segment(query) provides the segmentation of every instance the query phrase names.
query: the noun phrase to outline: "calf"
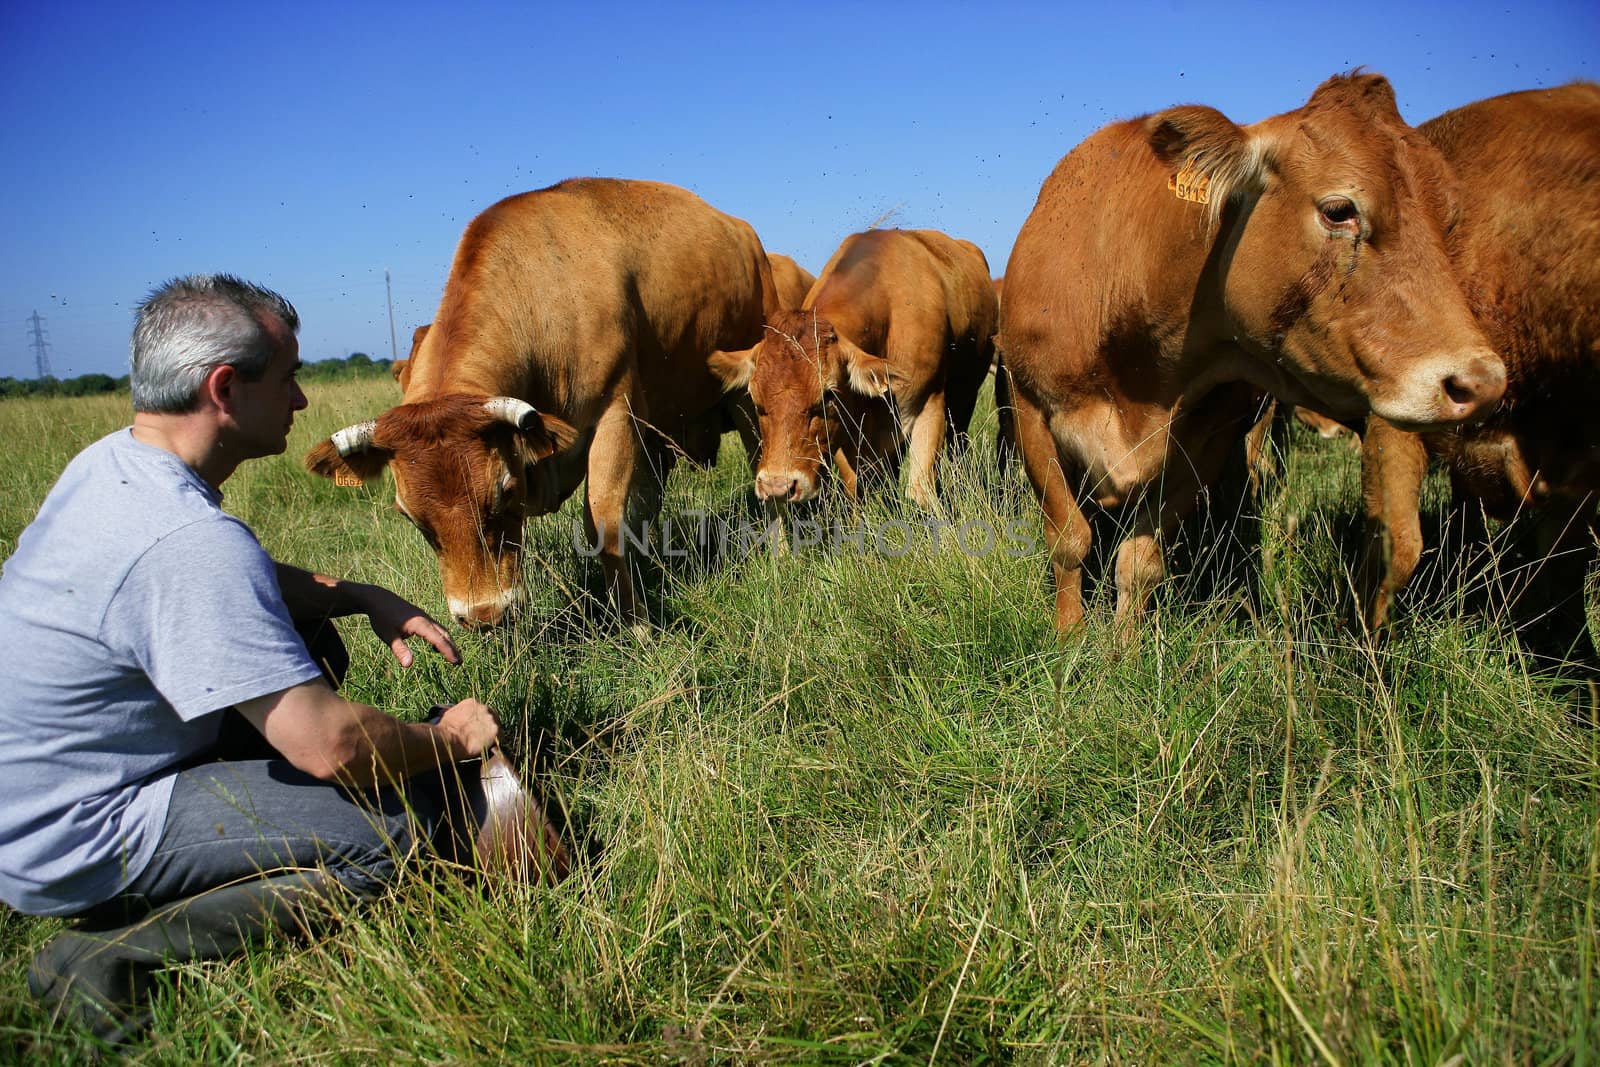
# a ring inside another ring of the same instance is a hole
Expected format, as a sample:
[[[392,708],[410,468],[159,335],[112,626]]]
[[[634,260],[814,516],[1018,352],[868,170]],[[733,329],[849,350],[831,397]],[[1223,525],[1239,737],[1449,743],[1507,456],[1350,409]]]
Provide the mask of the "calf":
[[[892,478],[904,448],[909,458],[908,496],[920,506],[935,507],[938,459],[947,436],[965,436],[991,353],[997,310],[985,257],[975,245],[931,230],[871,230],[845,238],[798,311],[772,316],[762,342],[750,351],[719,357],[715,365],[730,389],[747,384],[760,422],[761,446],[755,489],[762,500],[801,501],[815,496],[830,459],[852,498],[862,491],[861,478]]]

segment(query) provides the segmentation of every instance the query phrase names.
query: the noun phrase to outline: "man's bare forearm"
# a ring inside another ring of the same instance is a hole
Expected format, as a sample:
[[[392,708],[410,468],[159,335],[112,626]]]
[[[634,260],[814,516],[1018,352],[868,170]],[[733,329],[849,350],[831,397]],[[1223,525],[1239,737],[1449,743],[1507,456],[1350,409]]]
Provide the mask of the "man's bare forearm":
[[[366,592],[370,588],[364,584],[336,578],[275,561],[280,590],[291,617],[297,621],[317,618],[340,617],[364,613]]]
[[[329,778],[357,788],[367,788],[397,785],[416,774],[474,756],[458,738],[436,724],[404,723],[369,705],[346,701],[351,711],[351,723],[346,726],[336,765],[330,759]]]
[[[490,709],[470,698],[447,710],[438,723],[404,723],[376,708],[341,697],[319,678],[275,694],[242,703],[237,708],[282,755],[298,768],[318,778],[360,788],[393,785],[446,764],[478,756],[498,739],[498,725]]]

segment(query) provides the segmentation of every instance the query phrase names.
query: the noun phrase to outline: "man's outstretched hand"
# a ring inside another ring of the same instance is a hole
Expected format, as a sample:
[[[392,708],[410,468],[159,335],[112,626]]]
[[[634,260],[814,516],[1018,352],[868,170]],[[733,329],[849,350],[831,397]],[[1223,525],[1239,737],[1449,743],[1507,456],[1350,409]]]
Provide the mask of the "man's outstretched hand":
[[[428,641],[450,664],[460,664],[460,655],[447,631],[425,612],[396,594],[380,586],[370,585],[366,598],[366,613],[378,638],[389,645],[395,657],[403,668],[410,667],[414,657],[407,640],[414,637]]]

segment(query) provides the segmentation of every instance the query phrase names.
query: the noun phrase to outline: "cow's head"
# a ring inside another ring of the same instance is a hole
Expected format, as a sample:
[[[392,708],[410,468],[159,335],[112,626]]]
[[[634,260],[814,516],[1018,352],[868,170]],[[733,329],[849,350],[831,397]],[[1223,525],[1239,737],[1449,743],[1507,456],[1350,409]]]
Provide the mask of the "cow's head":
[[[863,434],[867,422],[880,420],[886,412],[890,381],[890,362],[862,351],[813,310],[776,312],[769,318],[764,338],[753,350],[715,355],[710,366],[728,388],[748,387],[759,421],[761,448],[756,477],[756,493],[762,500],[801,501],[816,496],[831,456],[850,436]]]
[[[1360,73],[1329,79],[1302,108],[1242,129],[1210,107],[1178,107],[1149,116],[1143,127],[1150,146],[1170,174],[1171,196],[1194,201],[1200,225],[1221,223],[1212,262],[1223,290],[1226,321],[1213,324],[1252,355],[1275,366],[1277,392],[1353,418],[1371,412],[1408,429],[1438,428],[1488,414],[1504,392],[1505,368],[1475,324],[1443,241],[1456,211],[1453,174],[1443,157],[1399,117],[1390,83],[1379,75]]]
[[[451,615],[462,624],[475,627],[496,625],[520,603],[520,563],[521,534],[533,466],[573,443],[577,435],[570,425],[511,397],[450,395],[393,408],[376,420],[347,427],[314,447],[305,458],[307,470],[328,478],[371,480],[389,466],[395,478],[397,508],[414,524],[438,556],[443,587]]]

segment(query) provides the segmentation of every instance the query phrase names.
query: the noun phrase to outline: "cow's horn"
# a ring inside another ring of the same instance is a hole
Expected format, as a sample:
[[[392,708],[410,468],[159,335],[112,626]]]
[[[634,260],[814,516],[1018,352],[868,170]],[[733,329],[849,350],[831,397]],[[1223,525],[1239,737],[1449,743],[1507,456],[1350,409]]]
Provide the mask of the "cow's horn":
[[[338,453],[343,459],[355,453],[365,451],[371,444],[375,433],[377,422],[372,420],[350,426],[338,431],[331,436],[332,443]]]
[[[538,412],[531,404],[516,398],[500,396],[491,398],[485,402],[485,409],[491,415],[520,429],[527,430],[538,417]]]

